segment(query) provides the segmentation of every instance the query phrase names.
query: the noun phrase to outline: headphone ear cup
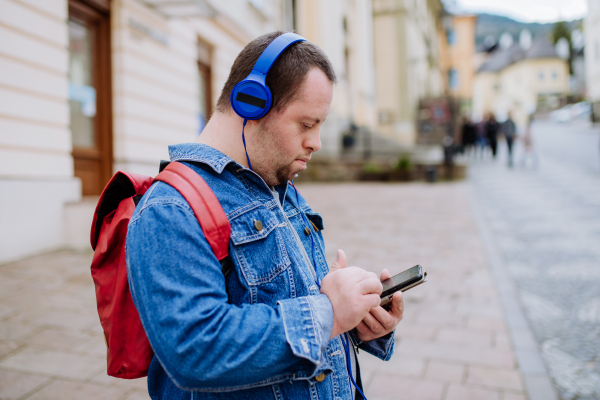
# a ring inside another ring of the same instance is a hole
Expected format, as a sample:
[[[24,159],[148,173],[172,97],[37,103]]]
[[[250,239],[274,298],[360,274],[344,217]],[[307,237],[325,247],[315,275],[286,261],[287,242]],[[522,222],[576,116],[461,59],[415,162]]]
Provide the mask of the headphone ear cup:
[[[271,106],[272,100],[271,92],[267,86],[254,80],[245,79],[235,86],[231,93],[230,100],[231,105],[236,114],[245,119],[254,120],[261,118],[268,112]]]

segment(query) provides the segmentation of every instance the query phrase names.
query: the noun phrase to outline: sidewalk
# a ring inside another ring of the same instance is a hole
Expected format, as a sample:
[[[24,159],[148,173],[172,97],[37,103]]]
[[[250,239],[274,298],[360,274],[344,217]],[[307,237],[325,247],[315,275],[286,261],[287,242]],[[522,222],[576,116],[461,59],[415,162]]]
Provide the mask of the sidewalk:
[[[363,352],[359,354],[367,398],[371,400],[403,399],[416,400],[526,400],[523,376],[517,367],[495,285],[485,257],[483,244],[470,207],[466,184],[428,184],[390,185],[382,184],[300,185],[299,189],[315,210],[324,214],[328,262],[334,261],[336,248],[345,249],[350,264],[378,272],[386,266],[393,275],[418,263],[429,273],[429,282],[405,294],[406,310],[404,319],[397,331],[396,353],[390,362],[384,363]],[[0,400],[81,399],[135,400],[148,398],[144,379],[127,381],[110,378],[105,373],[105,347],[95,308],[94,288],[89,272],[91,253],[80,254],[63,251],[35,257],[0,267]]]
[[[483,242],[472,211],[466,183],[430,185],[426,184],[392,185],[381,184],[300,186],[300,190],[314,209],[322,213],[325,221],[324,233],[328,251],[327,260],[333,262],[337,247],[346,251],[349,263],[377,272],[386,266],[392,275],[420,263],[428,273],[428,282],[405,293],[405,316],[397,330],[396,351],[390,362],[385,363],[361,351],[359,355],[368,400],[525,400],[524,378],[517,367],[492,274],[485,256]]]

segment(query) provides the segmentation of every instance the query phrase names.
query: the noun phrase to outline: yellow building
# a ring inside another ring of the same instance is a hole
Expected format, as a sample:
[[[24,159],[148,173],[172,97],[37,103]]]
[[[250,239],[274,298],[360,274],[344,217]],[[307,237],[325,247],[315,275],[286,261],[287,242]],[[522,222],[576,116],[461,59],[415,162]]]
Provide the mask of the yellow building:
[[[452,25],[446,34],[448,45],[449,66],[447,70],[448,76],[448,83],[449,93],[468,106],[473,96],[473,83],[475,75],[475,66],[474,62],[475,50],[475,37],[476,15],[454,15],[450,17]]]
[[[516,43],[506,49],[499,49],[491,53],[479,69],[475,77],[473,93],[473,113],[481,116],[492,111],[500,121],[505,118],[508,112],[512,112],[514,121],[521,130],[526,124],[528,116],[534,109],[541,110],[555,108],[560,97],[568,93],[568,63],[557,56],[554,47],[546,37],[539,37],[528,46]]]
[[[436,97],[444,94],[444,81],[438,37],[443,9],[443,5],[439,0],[403,1],[373,0],[373,13],[376,89],[376,95],[378,111],[378,132],[398,143],[409,145],[415,144],[418,101],[428,97]]]

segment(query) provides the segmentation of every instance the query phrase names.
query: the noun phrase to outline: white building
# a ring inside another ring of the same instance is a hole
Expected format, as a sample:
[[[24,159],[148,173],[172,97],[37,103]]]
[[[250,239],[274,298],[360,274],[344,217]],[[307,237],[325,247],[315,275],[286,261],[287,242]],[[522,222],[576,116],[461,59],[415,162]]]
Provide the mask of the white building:
[[[0,263],[43,251],[66,246],[86,247],[94,202],[101,190],[114,171],[121,169],[147,175],[156,175],[159,160],[167,158],[167,145],[175,143],[193,141],[216,101],[235,57],[248,42],[261,34],[282,28],[285,2],[278,0],[192,0],[173,2],[149,0],[0,0]]]
[[[374,39],[376,74],[376,86],[378,110],[378,131],[395,142],[407,145],[414,145],[416,138],[416,125],[419,100],[429,97],[443,96],[445,87],[441,61],[440,44],[438,40],[443,6],[439,0],[399,1],[374,0]]]
[[[329,157],[336,157],[340,154],[341,142],[340,133],[348,130],[351,124],[372,129],[376,128],[375,70],[373,48],[373,17],[371,0],[295,0],[296,12],[294,30],[322,48],[331,60],[338,79],[330,113],[321,131],[322,149],[314,156],[318,158]]]
[[[588,13],[584,21],[585,49],[585,63],[587,90],[587,97],[593,104],[594,117],[595,121],[600,121],[600,0],[588,0]]]

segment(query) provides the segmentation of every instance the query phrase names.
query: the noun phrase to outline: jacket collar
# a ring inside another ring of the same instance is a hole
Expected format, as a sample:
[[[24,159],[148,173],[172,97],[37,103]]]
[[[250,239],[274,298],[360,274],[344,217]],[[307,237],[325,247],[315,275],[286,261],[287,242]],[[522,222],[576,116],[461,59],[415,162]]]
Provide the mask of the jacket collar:
[[[235,163],[235,161],[218,150],[205,144],[195,143],[181,143],[183,144],[170,145],[168,148],[170,159],[172,161],[184,161],[199,162],[210,166],[213,170],[219,174],[221,174],[226,166],[230,163]]]

